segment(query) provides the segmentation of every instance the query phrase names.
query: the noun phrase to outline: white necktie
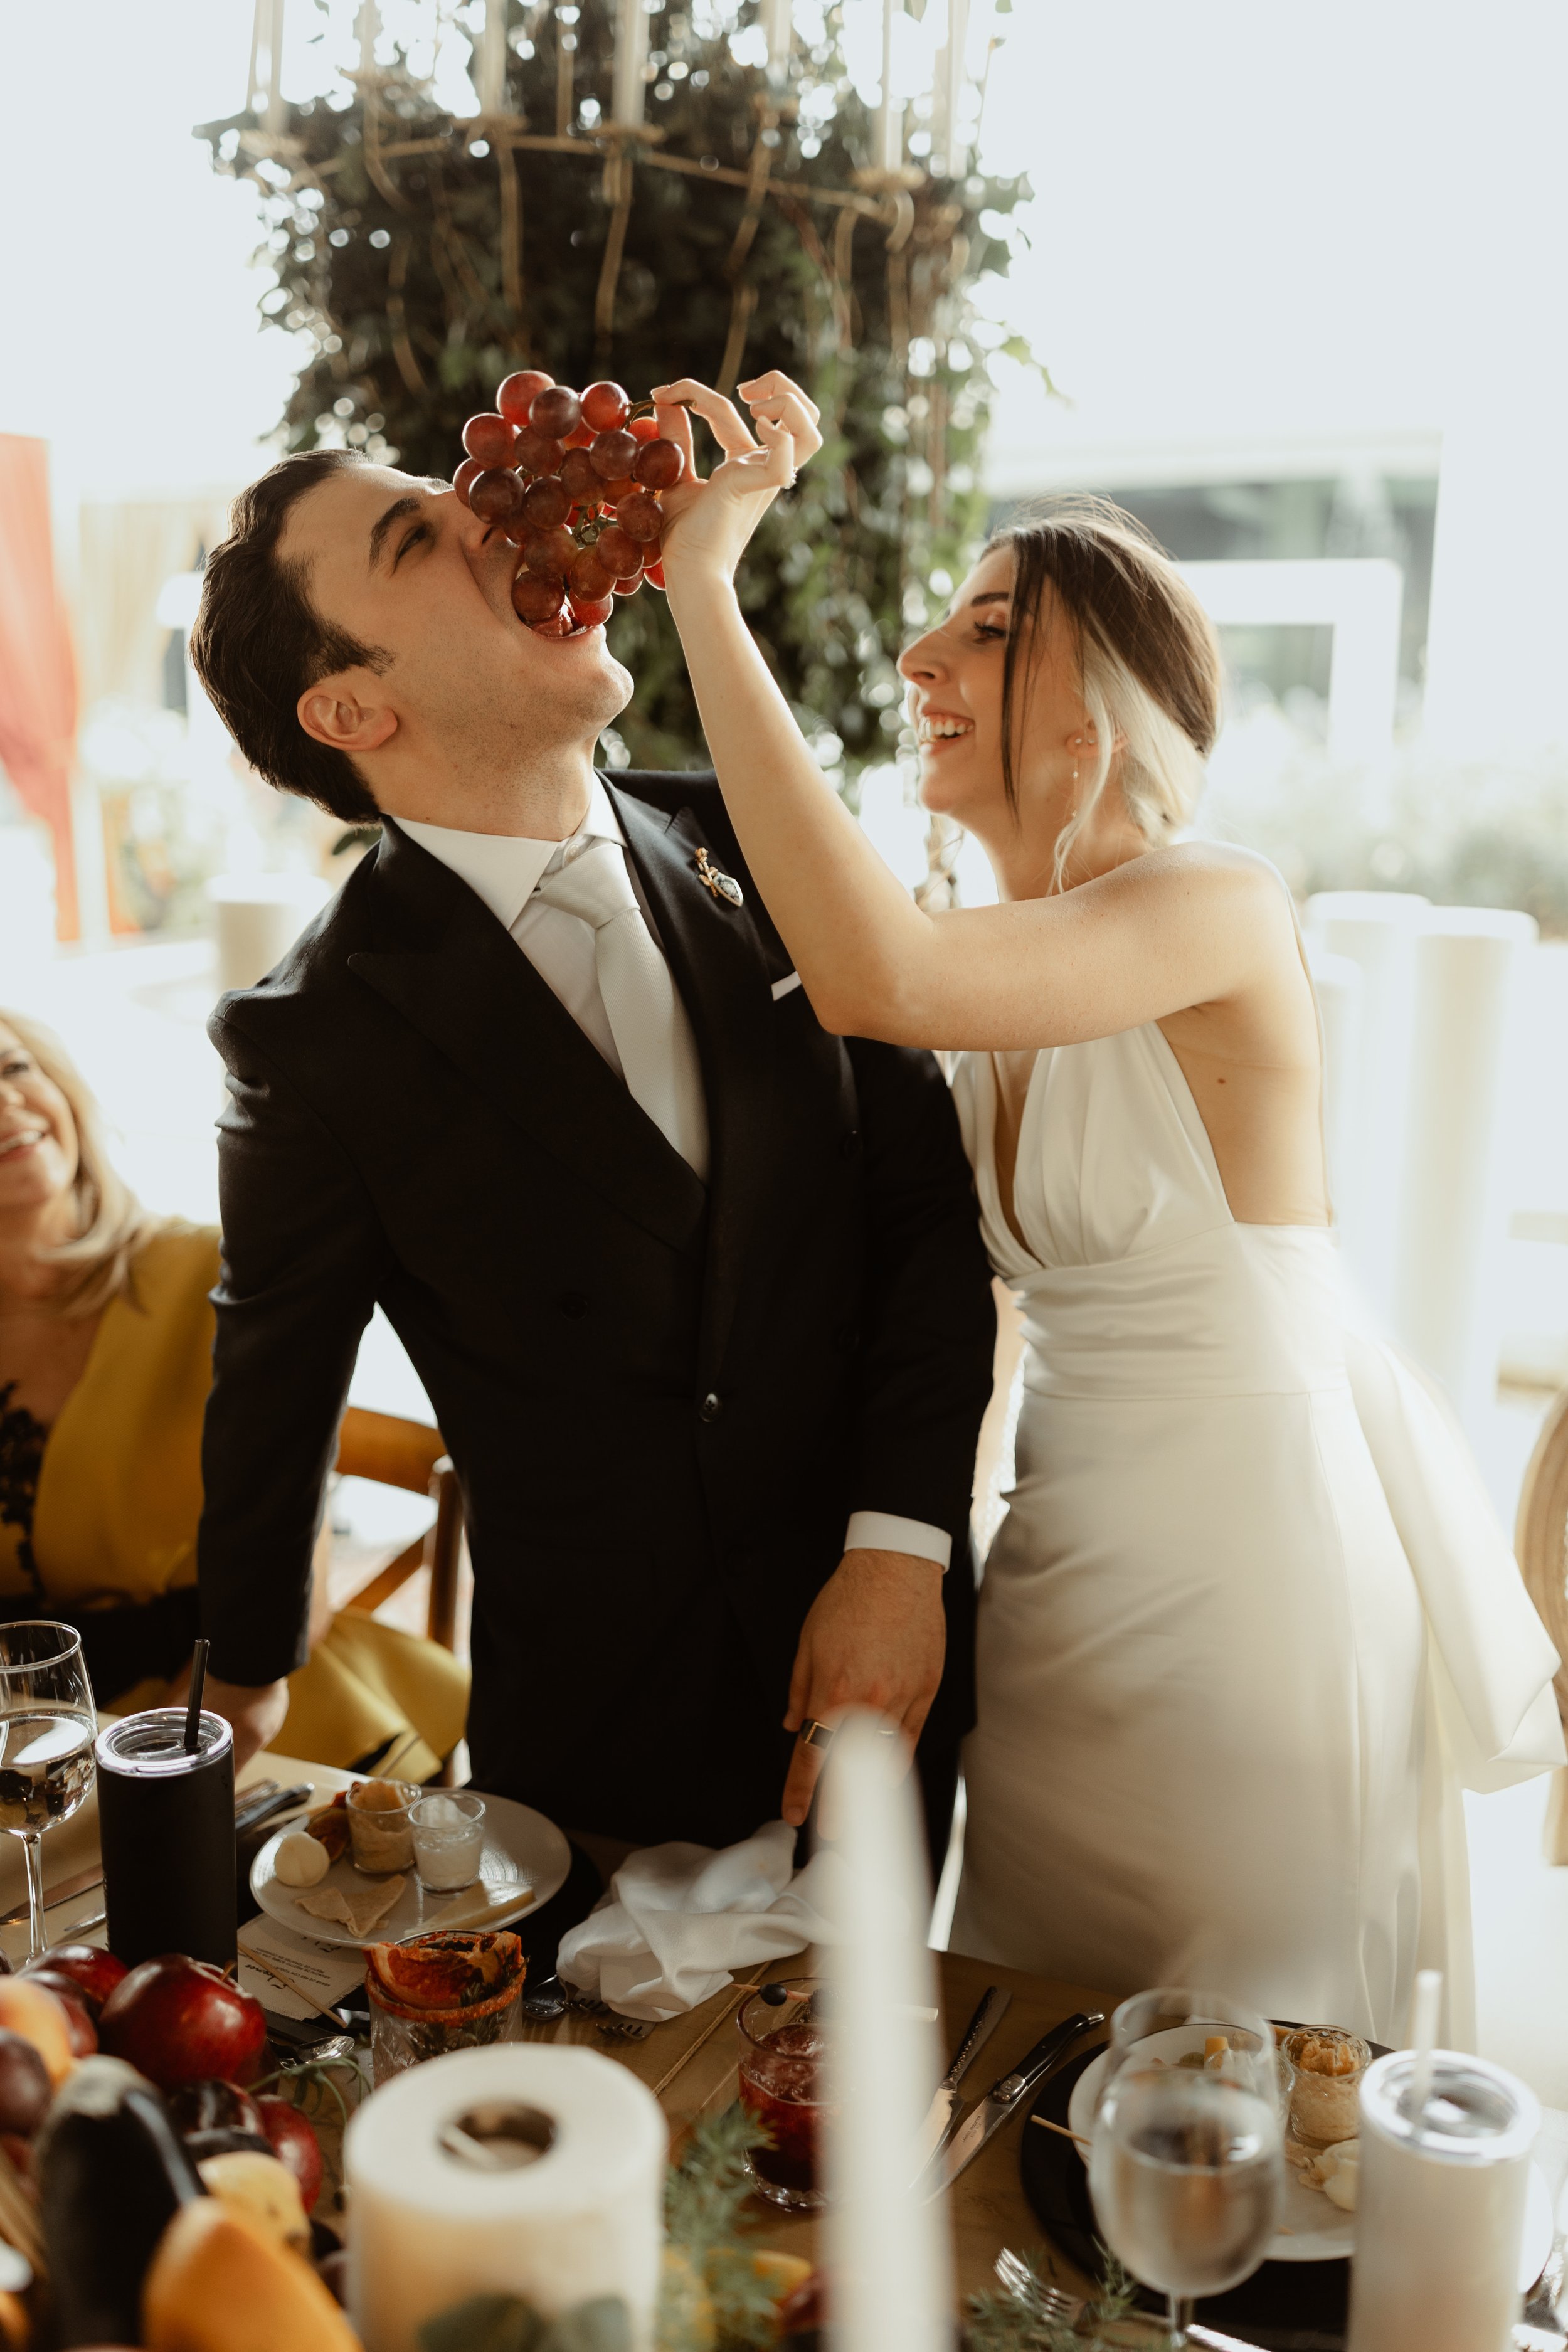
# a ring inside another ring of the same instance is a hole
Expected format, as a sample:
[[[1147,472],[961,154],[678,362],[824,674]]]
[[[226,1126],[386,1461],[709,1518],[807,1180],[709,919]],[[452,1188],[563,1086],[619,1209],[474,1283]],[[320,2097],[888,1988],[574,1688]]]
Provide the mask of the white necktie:
[[[710,1151],[706,1102],[694,1041],[664,957],[651,935],[630,881],[625,852],[617,843],[601,837],[541,880],[537,893],[547,904],[586,923],[593,929],[598,985],[629,1093],[700,1177],[706,1179]]]

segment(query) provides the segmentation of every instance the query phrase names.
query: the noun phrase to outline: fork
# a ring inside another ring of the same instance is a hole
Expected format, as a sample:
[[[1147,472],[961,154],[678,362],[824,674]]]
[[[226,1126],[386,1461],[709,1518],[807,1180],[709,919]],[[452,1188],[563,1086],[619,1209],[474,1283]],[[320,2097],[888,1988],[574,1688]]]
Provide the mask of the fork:
[[[996,2258],[994,2270],[999,2282],[1007,2292],[1023,2303],[1032,2316],[1066,2326],[1075,2326],[1085,2308],[1083,2299],[1070,2296],[1053,2284],[1040,2282],[1019,2256],[1005,2247]]]

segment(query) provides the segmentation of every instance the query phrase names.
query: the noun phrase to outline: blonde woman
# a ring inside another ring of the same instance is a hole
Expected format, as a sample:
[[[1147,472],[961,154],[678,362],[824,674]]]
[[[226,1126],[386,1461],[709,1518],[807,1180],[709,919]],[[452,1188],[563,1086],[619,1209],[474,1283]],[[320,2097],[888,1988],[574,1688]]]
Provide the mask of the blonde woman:
[[[1320,1026],[1289,898],[1274,869],[1244,851],[1184,839],[1221,717],[1214,632],[1176,571],[1128,517],[1101,503],[1068,504],[996,535],[935,626],[902,656],[928,806],[953,814],[988,851],[1001,903],[931,917],[914,906],[821,778],[743,624],[731,582],[746,506],[782,487],[816,436],[815,412],[784,378],[744,385],[759,440],[728,404],[691,382],[664,388],[666,431],[702,414],[728,457],[706,488],[688,490],[665,547],[669,594],[720,781],[750,868],[826,1027],[963,1052],[955,1086],[991,1259],[1024,1308],[1026,1340],[1016,1489],[984,1573],[979,1653],[979,1723],[964,1751],[970,1817],[954,1943],[978,1955],[1109,1990],[1184,1981],[1222,1987],[1277,2016],[1319,2019],[1397,2038],[1418,1961],[1447,1968],[1453,2032],[1464,2035],[1469,1956],[1456,1778],[1506,1780],[1560,1760],[1550,1644],[1434,1406],[1385,1353],[1363,1354],[1352,1393],[1321,1141]]]
[[[183,1691],[198,1628],[195,1536],[201,1508],[200,1440],[211,1371],[214,1313],[207,1296],[219,1276],[216,1232],[148,1215],[116,1174],[105,1152],[96,1103],[55,1038],[22,1015],[0,1010],[0,1617],[50,1616],[79,1627],[98,1703],[124,1711],[159,1704]],[[289,1712],[277,1743],[294,1756],[344,1767],[384,1755],[407,1778],[428,1778],[462,1735],[468,1674],[438,1646],[347,1611],[333,1620],[321,1610],[310,1661],[290,1679]]]

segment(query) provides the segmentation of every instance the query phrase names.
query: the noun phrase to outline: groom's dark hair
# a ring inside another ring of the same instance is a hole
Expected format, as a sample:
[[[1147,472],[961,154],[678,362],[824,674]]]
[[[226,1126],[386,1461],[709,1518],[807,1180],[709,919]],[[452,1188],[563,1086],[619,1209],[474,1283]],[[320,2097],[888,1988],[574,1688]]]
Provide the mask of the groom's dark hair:
[[[1077,633],[1081,667],[1089,668],[1098,654],[1131,675],[1203,761],[1213,749],[1221,719],[1223,674],[1214,626],[1170,557],[1136,519],[1107,499],[1073,494],[1033,505],[994,534],[988,547],[1011,546],[1015,560],[1011,625],[1004,656],[1001,751],[1004,785],[1011,810],[1017,812],[1016,765],[1028,700],[1030,641],[1048,594],[1057,598]]]
[[[287,457],[239,494],[231,510],[229,535],[213,550],[205,566],[199,611],[191,639],[192,665],[228,730],[250,764],[275,787],[304,796],[348,824],[379,821],[382,813],[350,755],[308,736],[299,720],[296,703],[307,688],[343,668],[384,668],[388,657],[325,620],[311,604],[305,567],[281,562],[277,551],[289,513],[299,499],[333,474],[365,462],[353,451],[319,450]]]

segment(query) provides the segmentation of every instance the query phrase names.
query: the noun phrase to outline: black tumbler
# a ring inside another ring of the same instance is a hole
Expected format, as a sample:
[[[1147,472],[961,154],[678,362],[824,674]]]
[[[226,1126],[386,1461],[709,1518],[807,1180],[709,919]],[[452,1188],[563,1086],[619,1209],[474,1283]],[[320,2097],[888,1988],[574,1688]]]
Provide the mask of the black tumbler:
[[[230,1725],[218,1715],[202,1712],[196,1753],[184,1751],[185,1708],[157,1708],[128,1717],[100,1732],[95,1747],[109,1948],[130,1967],[160,1954],[179,1953],[227,1969],[237,1961],[233,1741]]]

